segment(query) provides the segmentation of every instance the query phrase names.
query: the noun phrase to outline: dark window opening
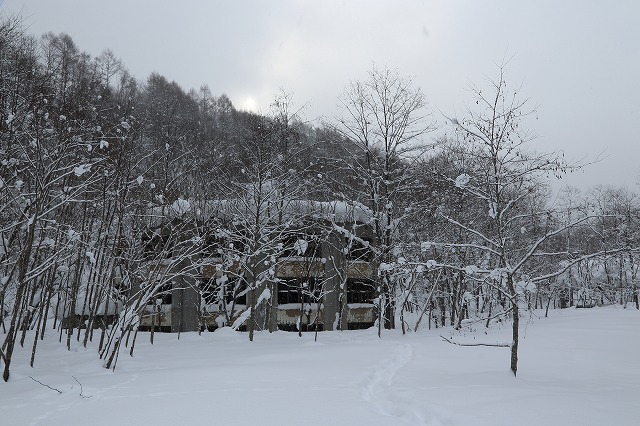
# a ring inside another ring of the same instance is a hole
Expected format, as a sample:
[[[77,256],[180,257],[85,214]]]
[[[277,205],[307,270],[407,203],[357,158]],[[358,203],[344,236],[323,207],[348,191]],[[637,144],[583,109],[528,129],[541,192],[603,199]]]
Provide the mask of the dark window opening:
[[[174,241],[171,239],[169,234],[161,235],[155,232],[147,231],[142,234],[142,242],[144,247],[143,252],[143,258],[146,260],[162,257],[163,258],[172,258]]]
[[[201,285],[201,294],[205,304],[213,304],[222,302],[221,295],[224,295],[224,300],[227,305],[232,304],[235,298],[235,303],[239,305],[246,305],[246,284],[241,280],[236,277],[232,277],[227,279],[219,278],[211,278]]]
[[[317,324],[315,323],[308,324],[304,323],[300,324],[301,332],[312,331],[316,331],[314,330],[323,331],[325,326],[321,323]],[[278,324],[278,330],[283,331],[294,332],[298,332],[298,325],[294,324]]]
[[[223,224],[216,221],[205,224],[206,234],[204,239],[203,254],[208,257],[222,257],[226,254],[238,254],[243,252],[245,247],[244,240],[246,236],[242,229],[234,228],[230,228]]]
[[[299,256],[304,257],[315,257],[320,255],[320,245],[317,235],[297,233],[295,234],[287,234],[283,240],[283,249],[281,257],[295,257]]]
[[[347,303],[372,303],[376,293],[373,280],[365,279],[347,279]]]
[[[201,288],[201,295],[203,302],[207,305],[212,304],[218,302],[219,298],[219,290],[215,278],[210,278],[210,279],[202,283]]]
[[[281,279],[278,284],[278,304],[303,303],[318,303],[321,298],[321,280],[313,277],[308,278],[289,278]]]
[[[364,240],[363,239],[364,243],[358,240],[353,240],[349,251],[347,257],[349,260],[370,262],[373,258],[373,253],[370,248],[369,245],[370,242],[368,240]]]
[[[221,257],[223,253],[224,243],[224,239],[214,233],[211,233],[205,238],[205,242],[204,246],[203,251],[204,256],[209,257]]]
[[[349,322],[347,328],[349,330],[362,330],[371,328],[374,324],[375,323],[363,322],[352,322],[354,323]]]
[[[227,249],[236,254],[241,253],[243,253],[245,249],[245,243],[242,241],[236,241],[226,244],[225,249]]]
[[[156,305],[158,300],[160,300],[160,304],[172,304],[172,284],[168,283],[161,286],[158,290],[154,297],[153,297],[148,301],[148,305]]]

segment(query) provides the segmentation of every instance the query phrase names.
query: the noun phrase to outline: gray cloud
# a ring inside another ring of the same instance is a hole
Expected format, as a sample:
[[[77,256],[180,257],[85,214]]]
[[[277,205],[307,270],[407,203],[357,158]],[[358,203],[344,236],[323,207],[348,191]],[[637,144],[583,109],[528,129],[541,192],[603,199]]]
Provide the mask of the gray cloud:
[[[574,0],[562,1],[513,2],[508,0],[464,1],[293,1],[141,1],[5,0],[2,6],[8,13],[22,10],[32,33],[68,32],[82,49],[96,56],[105,48],[111,48],[137,77],[144,78],[154,70],[190,89],[207,82],[215,94],[227,93],[236,106],[242,107],[247,98],[254,98],[263,111],[267,111],[271,98],[281,88],[294,93],[297,104],[307,104],[306,117],[333,116],[338,96],[351,79],[362,78],[373,62],[397,68],[403,75],[412,76],[431,101],[432,107],[453,115],[462,113],[470,95],[465,89],[470,81],[480,84],[496,71],[494,63],[510,57],[508,76],[514,85],[523,84],[523,94],[539,105],[535,147],[540,150],[563,149],[569,158],[594,157],[606,148],[607,159],[565,180],[580,187],[597,184],[635,185],[639,174],[640,141],[635,128],[640,121],[640,107],[636,99],[640,93],[640,29],[635,21],[640,14],[640,4],[634,1],[607,2]]]

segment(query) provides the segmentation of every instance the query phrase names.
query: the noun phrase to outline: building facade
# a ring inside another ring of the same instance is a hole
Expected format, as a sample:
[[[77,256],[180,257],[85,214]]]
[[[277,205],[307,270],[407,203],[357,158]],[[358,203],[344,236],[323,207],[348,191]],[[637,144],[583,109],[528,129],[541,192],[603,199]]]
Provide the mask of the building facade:
[[[246,261],[229,249],[233,243],[213,232],[210,247],[200,258],[187,257],[181,262],[164,261],[172,270],[163,271],[173,277],[165,285],[161,286],[144,309],[139,324],[141,330],[153,329],[167,332],[211,330],[224,326],[232,326],[239,330],[247,329],[248,307],[255,307],[255,329],[297,331],[351,329],[367,328],[373,326],[377,318],[375,281],[377,269],[370,243],[372,239],[371,227],[362,223],[341,223],[318,221],[277,235],[274,239],[273,250],[265,255],[263,261],[253,263],[254,269],[249,273]],[[191,270],[185,262],[197,263],[197,273],[179,273],[184,270]],[[260,276],[261,280],[249,280],[248,276]]]

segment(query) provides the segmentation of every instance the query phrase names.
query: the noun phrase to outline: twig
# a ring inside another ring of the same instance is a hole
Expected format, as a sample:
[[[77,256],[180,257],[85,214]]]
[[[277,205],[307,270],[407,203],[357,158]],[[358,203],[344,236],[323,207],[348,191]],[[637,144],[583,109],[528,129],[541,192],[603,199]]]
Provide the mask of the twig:
[[[462,320],[461,324],[465,325],[470,324],[474,324],[480,322],[484,322],[488,320],[490,320],[489,321],[504,315],[510,314],[513,309],[512,307],[511,307],[506,310],[502,311],[501,311],[494,315],[485,318],[471,319]]]
[[[460,346],[478,346],[499,347],[504,347],[508,348],[512,346],[509,344],[501,344],[495,343],[497,344],[477,343],[463,343],[455,342],[441,335],[440,336],[441,338],[448,343]]]
[[[29,378],[43,386],[48,388],[59,393],[60,394],[62,394],[63,393],[59,390],[41,382],[35,379],[31,376],[29,376]]]
[[[87,399],[93,397],[91,396],[87,396],[83,395],[83,387],[82,385],[75,376],[72,376],[76,382],[80,385],[81,390],[80,391],[80,396]]]

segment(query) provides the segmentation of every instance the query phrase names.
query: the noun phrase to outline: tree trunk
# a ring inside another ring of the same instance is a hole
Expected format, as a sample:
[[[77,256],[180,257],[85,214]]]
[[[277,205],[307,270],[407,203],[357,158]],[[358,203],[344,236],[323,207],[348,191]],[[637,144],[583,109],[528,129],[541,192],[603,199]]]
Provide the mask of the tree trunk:
[[[513,305],[513,317],[512,334],[511,357],[511,370],[516,377],[517,373],[518,354],[519,332],[519,310],[516,301]]]
[[[26,290],[27,284],[25,280],[33,246],[34,235],[37,222],[37,215],[34,215],[29,226],[25,246],[21,254],[19,262],[18,284],[10,326],[7,335],[5,339],[6,347],[4,359],[5,365],[3,373],[3,379],[6,383],[9,380],[11,360],[14,348],[17,328],[22,315],[21,314],[24,294]]]
[[[518,299],[514,284],[512,275],[507,276],[508,287],[511,299],[513,319],[512,328],[512,337],[511,352],[510,367],[512,372],[516,377],[517,373],[518,354],[519,332],[519,318]]]

